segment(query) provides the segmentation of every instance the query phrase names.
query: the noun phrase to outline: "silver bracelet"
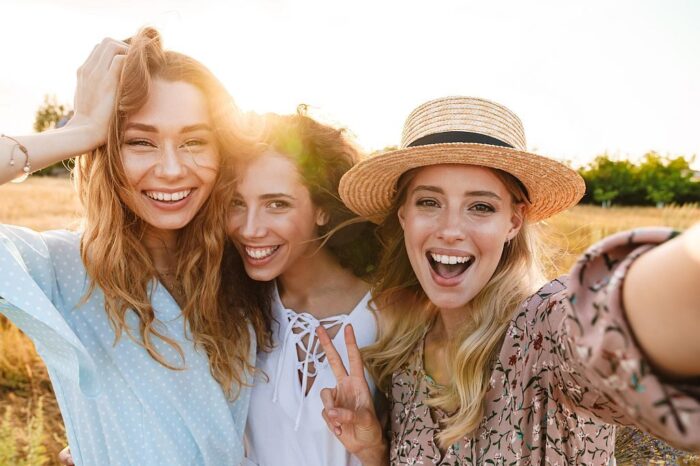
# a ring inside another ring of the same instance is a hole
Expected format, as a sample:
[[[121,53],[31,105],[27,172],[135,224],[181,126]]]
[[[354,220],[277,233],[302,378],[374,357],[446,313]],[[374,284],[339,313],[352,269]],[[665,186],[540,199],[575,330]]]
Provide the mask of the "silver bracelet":
[[[28,177],[31,172],[31,167],[29,153],[27,148],[17,140],[10,136],[4,134],[0,134],[0,138],[5,138],[10,140],[15,143],[11,150],[10,157],[10,166],[15,166],[14,154],[17,147],[23,153],[25,157],[25,161],[23,169],[24,174],[20,176],[17,180],[19,182],[24,181]]]

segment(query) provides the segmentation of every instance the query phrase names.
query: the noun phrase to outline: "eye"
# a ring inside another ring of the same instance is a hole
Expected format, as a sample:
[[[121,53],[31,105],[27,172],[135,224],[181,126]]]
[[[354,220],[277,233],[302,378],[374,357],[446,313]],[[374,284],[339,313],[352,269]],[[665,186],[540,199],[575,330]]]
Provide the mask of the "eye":
[[[470,206],[470,210],[479,213],[490,213],[495,212],[495,208],[492,206],[486,203],[477,203]]]
[[[180,147],[191,148],[195,148],[205,146],[207,143],[207,141],[203,139],[194,138],[188,140],[183,143]]]
[[[268,208],[275,209],[284,209],[290,207],[290,205],[288,202],[281,200],[271,200],[267,205]]]
[[[134,147],[156,147],[156,145],[150,141],[146,139],[145,139],[133,138],[135,139],[130,139],[125,142],[126,145]]]
[[[436,199],[432,198],[419,198],[416,202],[416,206],[420,207],[433,208],[439,208],[440,204]]]
[[[238,209],[245,208],[245,203],[240,199],[234,199],[231,206],[233,207],[231,208]]]

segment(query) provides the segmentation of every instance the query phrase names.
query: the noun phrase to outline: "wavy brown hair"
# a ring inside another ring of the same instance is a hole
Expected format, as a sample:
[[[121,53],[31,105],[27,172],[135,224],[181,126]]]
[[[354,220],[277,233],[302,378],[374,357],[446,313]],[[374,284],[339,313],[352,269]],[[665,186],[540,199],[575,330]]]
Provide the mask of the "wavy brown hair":
[[[484,397],[487,391],[494,362],[500,350],[506,330],[516,308],[542,284],[543,278],[538,265],[536,235],[525,221],[520,231],[504,249],[503,254],[491,279],[470,303],[471,312],[452,347],[450,361],[453,376],[451,384],[430,399],[429,403],[451,414],[443,423],[438,442],[445,448],[477,428],[484,415]],[[411,266],[405,246],[403,230],[398,220],[398,211],[405,201],[408,187],[418,169],[413,169],[400,178],[392,207],[378,230],[384,248],[376,274],[377,280],[373,293],[373,304],[379,311],[381,325],[377,342],[363,350],[363,357],[370,373],[380,389],[386,393],[390,388],[392,374],[406,364],[439,312],[423,290]],[[513,205],[526,202],[525,193],[521,183],[508,173],[493,169],[497,177],[504,183],[512,198]]]
[[[323,210],[328,217],[327,223],[317,229],[322,246],[328,249],[342,267],[352,271],[355,276],[369,280],[376,267],[380,250],[380,244],[374,233],[376,226],[358,217],[344,205],[338,193],[338,187],[341,177],[360,160],[360,152],[344,131],[322,123],[308,116],[306,106],[300,105],[296,114],[287,115],[267,114],[257,119],[256,126],[259,139],[256,150],[248,157],[258,157],[271,150],[287,157],[294,162],[303,183],[309,191],[313,204]],[[257,282],[245,274],[233,273],[230,282],[240,293],[239,299],[259,310],[252,314],[269,316],[273,282]]]
[[[178,342],[164,333],[151,302],[158,275],[153,261],[143,242],[148,225],[129,206],[133,190],[126,177],[120,151],[126,120],[146,103],[153,79],[190,83],[202,92],[208,104],[220,160],[220,168],[215,185],[209,197],[190,223],[178,231],[176,250],[177,260],[176,277],[185,297],[182,307],[185,334],[208,355],[211,373],[229,396],[235,397],[241,385],[246,384],[246,372],[251,371],[250,358],[251,335],[245,309],[231,305],[230,289],[222,287],[221,272],[223,253],[227,239],[225,235],[226,198],[231,182],[228,167],[248,146],[241,129],[240,114],[231,97],[217,79],[201,64],[188,56],[163,49],[158,31],[146,27],[130,40],[106,144],[79,158],[74,175],[85,214],[80,252],[91,282],[85,300],[98,288],[104,293],[105,310],[115,333],[115,344],[124,333],[168,369],[186,369],[184,353]],[[130,310],[138,317],[138,332],[127,324],[126,316]],[[163,343],[174,351],[178,358],[167,358],[157,346]],[[254,328],[260,323],[253,320]]]

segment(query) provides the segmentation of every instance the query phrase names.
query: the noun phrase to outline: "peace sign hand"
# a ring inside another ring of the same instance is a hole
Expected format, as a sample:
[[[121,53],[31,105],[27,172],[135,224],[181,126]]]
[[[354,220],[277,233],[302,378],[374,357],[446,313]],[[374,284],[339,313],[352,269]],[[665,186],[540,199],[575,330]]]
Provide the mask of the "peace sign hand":
[[[326,354],[327,359],[337,381],[336,387],[332,389],[326,388],[321,391],[321,397],[324,407],[322,414],[329,428],[343,444],[348,451],[358,457],[365,466],[374,465],[388,465],[387,445],[383,436],[381,425],[375,412],[372,395],[364,375],[364,366],[351,324],[344,328],[344,336],[348,353],[350,372],[349,375],[341,358],[324,328],[320,325],[317,330],[317,334]]]

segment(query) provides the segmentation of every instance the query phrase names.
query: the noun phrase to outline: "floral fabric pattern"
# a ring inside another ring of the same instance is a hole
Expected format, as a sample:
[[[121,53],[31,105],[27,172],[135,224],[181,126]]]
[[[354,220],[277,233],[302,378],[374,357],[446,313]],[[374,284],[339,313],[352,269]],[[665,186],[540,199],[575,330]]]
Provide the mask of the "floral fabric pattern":
[[[579,260],[569,275],[549,282],[522,304],[513,316],[491,376],[484,419],[477,430],[441,453],[435,442],[440,420],[447,415],[426,405],[432,383],[423,370],[422,341],[411,360],[393,376],[391,392],[391,465],[552,464],[608,464],[615,450],[615,424],[634,426],[665,440],[678,448],[700,450],[700,391],[695,384],[673,384],[655,375],[636,344],[622,310],[621,291],[626,271],[638,256],[677,234],[668,229],[640,229],[611,236],[589,249]]]

